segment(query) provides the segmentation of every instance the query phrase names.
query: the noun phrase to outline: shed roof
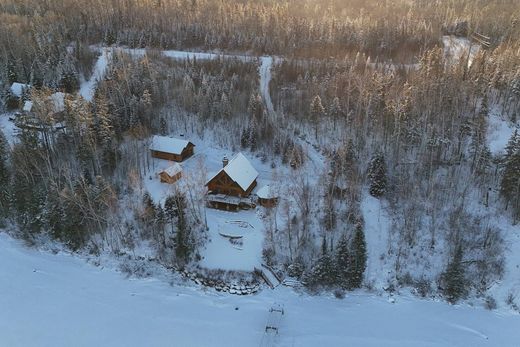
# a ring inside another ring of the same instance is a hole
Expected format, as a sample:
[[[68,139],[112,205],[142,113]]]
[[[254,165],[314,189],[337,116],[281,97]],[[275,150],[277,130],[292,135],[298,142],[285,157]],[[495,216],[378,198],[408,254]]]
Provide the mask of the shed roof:
[[[26,101],[24,102],[23,111],[30,112],[32,110],[33,102],[31,101]]]
[[[255,181],[258,176],[258,173],[248,160],[242,153],[239,153],[233,157],[226,166],[218,171],[208,182],[212,180],[223,171],[235,182],[245,191],[249,188],[251,184]]]
[[[57,113],[65,111],[65,93],[61,92],[58,92],[51,94],[49,98],[52,102],[53,103],[54,111]]]
[[[182,152],[190,143],[189,141],[170,137],[154,135],[152,139],[152,143],[150,147],[151,150],[156,151],[170,153],[180,155]]]
[[[276,198],[278,197],[278,193],[277,195],[270,186],[271,185],[266,185],[261,188],[260,188],[256,194],[260,199],[271,199]]]
[[[175,176],[176,175],[181,172],[182,172],[182,168],[180,164],[176,163],[173,163],[172,165],[165,169],[160,172],[164,172],[167,174],[171,177]]]
[[[27,90],[30,89],[30,85],[16,82],[13,82],[10,88],[12,94],[18,97],[21,97],[23,92],[23,90]]]

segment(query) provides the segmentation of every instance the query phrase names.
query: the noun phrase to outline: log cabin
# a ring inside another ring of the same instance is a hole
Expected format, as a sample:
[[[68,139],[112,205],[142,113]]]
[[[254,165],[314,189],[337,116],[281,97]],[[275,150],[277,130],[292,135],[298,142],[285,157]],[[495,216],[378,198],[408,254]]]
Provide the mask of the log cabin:
[[[163,183],[173,184],[179,180],[182,176],[182,169],[181,165],[177,163],[173,163],[173,164],[159,173],[160,181]]]
[[[226,195],[243,198],[248,197],[256,186],[257,182],[258,173],[247,159],[242,153],[238,153],[235,157],[228,161],[225,157],[223,161],[223,168],[218,171],[206,184],[211,195],[212,194],[217,194]]]
[[[192,156],[194,153],[194,149],[195,145],[190,141],[174,138],[163,136],[159,136],[157,135],[152,138],[152,142],[150,148],[151,153],[152,157],[176,162],[181,162]]]

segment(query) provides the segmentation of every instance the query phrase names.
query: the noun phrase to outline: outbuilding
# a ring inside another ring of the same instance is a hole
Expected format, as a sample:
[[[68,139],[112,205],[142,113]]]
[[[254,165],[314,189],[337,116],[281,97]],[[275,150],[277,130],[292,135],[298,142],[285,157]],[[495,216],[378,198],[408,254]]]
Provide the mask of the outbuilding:
[[[192,156],[194,153],[194,149],[195,145],[191,142],[186,140],[163,136],[153,136],[152,141],[150,148],[151,153],[152,157],[172,161],[181,162]]]
[[[261,188],[260,188],[256,194],[258,199],[257,200],[260,205],[267,208],[271,208],[275,206],[278,202],[279,198],[279,196],[275,190],[269,185],[266,185]]]
[[[173,184],[179,180],[182,176],[182,168],[180,164],[174,162],[173,164],[159,173],[160,179],[161,182],[164,183]]]

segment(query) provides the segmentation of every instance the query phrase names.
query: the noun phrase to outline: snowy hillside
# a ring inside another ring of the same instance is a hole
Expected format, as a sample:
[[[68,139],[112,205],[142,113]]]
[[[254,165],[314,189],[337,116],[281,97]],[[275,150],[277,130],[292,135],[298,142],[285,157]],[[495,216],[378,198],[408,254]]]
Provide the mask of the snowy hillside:
[[[328,296],[312,297],[298,294],[284,287],[262,291],[259,295],[245,297],[224,295],[194,287],[174,286],[159,280],[125,279],[122,275],[109,268],[94,267],[75,257],[61,253],[56,255],[25,248],[21,244],[2,233],[0,237],[0,308],[1,344],[5,346],[136,346],[258,346],[262,340],[270,308],[275,302],[283,305],[285,313],[280,322],[279,333],[275,340],[276,346],[380,346],[515,346],[520,338],[520,316],[501,312],[490,312],[480,307],[452,306],[443,302],[423,301],[407,296],[399,297],[392,303],[384,297],[354,292],[341,301]]]

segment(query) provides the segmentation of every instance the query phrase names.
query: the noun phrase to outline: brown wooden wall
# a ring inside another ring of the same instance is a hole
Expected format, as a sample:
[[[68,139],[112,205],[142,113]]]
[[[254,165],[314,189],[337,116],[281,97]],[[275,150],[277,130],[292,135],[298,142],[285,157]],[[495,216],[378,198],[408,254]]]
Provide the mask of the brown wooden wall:
[[[162,172],[158,175],[160,176],[160,180],[163,184],[164,183],[172,184],[179,180],[182,176],[182,173],[180,172],[173,176],[169,176],[166,172]]]
[[[190,144],[183,150],[183,151],[180,155],[166,152],[151,150],[151,153],[152,157],[170,161],[181,162],[190,157],[194,154],[194,145]]]
[[[222,194],[239,197],[245,197],[249,196],[256,185],[256,179],[248,188],[246,192],[235,182],[229,177],[225,171],[222,171],[210,181],[207,183],[208,190],[214,193],[218,194]]]

